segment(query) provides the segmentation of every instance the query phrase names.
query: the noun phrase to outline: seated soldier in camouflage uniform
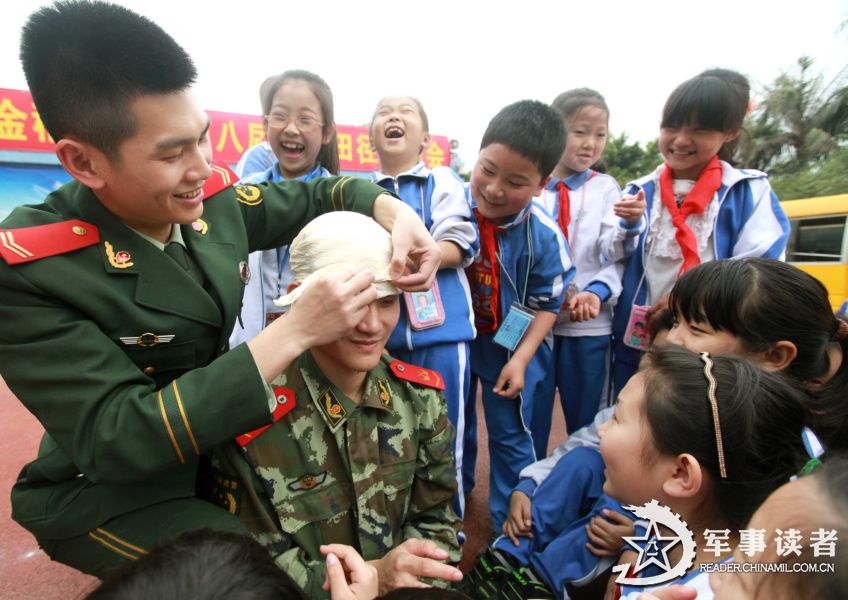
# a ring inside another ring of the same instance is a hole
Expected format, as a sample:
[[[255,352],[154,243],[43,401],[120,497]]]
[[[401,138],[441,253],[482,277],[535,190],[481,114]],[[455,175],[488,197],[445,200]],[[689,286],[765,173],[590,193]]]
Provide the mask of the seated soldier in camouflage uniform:
[[[381,594],[398,586],[419,585],[419,576],[437,581],[459,581],[460,571],[439,561],[457,562],[461,557],[457,536],[461,523],[451,506],[456,484],[451,448],[452,435],[439,373],[396,361],[382,352],[400,314],[399,291],[390,284],[387,271],[392,249],[390,235],[364,216],[333,212],[313,220],[291,244],[291,264],[297,282],[279,304],[292,304],[312,282],[331,272],[373,270],[379,298],[363,309],[360,323],[337,341],[307,350],[272,383],[278,399],[274,425],[244,434],[217,452],[215,459],[215,494],[219,502],[241,520],[310,597],[323,598],[326,567],[319,546],[330,543],[350,544],[377,568]]]

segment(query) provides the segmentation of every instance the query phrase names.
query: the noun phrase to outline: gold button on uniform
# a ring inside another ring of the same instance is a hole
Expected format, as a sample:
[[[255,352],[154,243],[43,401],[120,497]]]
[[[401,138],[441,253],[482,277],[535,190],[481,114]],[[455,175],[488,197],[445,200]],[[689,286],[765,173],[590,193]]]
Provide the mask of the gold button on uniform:
[[[86,229],[83,227],[79,226],[75,226],[71,229],[73,233],[79,236],[82,236],[86,234]]]
[[[151,375],[155,373],[155,368],[152,366],[148,366],[143,369],[143,372],[147,375]]]

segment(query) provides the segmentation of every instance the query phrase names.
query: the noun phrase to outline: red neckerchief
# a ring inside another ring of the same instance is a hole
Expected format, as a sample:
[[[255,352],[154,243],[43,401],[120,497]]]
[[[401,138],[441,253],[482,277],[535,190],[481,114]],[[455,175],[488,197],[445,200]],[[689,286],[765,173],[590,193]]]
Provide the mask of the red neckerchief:
[[[570,243],[568,229],[571,220],[570,201],[570,191],[563,178],[556,183],[556,188],[558,191],[558,210],[557,221],[564,235],[566,242]],[[596,171],[590,171],[589,175],[586,179],[583,184],[584,185],[595,176]]]
[[[570,208],[570,198],[569,189],[564,180],[561,180],[556,183],[556,187],[558,191],[558,200],[559,208],[557,218],[558,223],[564,235],[567,243],[569,240],[568,227],[571,221]]]
[[[480,242],[480,257],[465,270],[470,283],[472,302],[475,318],[475,326],[478,333],[491,333],[497,330],[499,323],[499,306],[500,272],[497,256],[497,245],[496,232],[504,230],[478,212],[475,207],[474,213],[478,223]]]
[[[697,240],[691,229],[686,223],[686,219],[689,215],[702,213],[721,185],[722,175],[722,168],[718,158],[714,156],[707,164],[701,172],[693,188],[687,195],[679,208],[673,192],[673,183],[671,169],[667,163],[659,175],[662,203],[669,212],[676,230],[675,237],[683,256],[683,263],[678,275],[683,274],[700,263]]]

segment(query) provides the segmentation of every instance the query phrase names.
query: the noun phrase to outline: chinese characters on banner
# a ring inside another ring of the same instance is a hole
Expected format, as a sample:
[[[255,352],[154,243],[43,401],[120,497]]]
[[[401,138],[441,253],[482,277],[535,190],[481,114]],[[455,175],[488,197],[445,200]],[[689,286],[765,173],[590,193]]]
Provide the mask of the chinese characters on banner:
[[[52,152],[54,144],[44,128],[28,91],[0,88],[0,150]],[[233,164],[237,162],[245,150],[265,139],[262,117],[244,114],[207,111],[211,121],[209,133],[215,161],[222,160]],[[371,171],[379,168],[379,160],[371,145],[367,127],[336,125],[341,171]],[[446,136],[432,136],[432,143],[424,152],[422,157],[427,167],[448,166],[450,162],[450,143]]]

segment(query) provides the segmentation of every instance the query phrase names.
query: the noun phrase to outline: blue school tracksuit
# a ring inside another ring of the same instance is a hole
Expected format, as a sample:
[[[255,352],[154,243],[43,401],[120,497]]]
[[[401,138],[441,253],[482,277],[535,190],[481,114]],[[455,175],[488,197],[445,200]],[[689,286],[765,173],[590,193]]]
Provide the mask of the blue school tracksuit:
[[[716,259],[755,257],[764,257],[783,260],[790,227],[787,219],[764,173],[755,170],[737,169],[722,161],[722,182],[713,201],[720,203],[715,215],[712,236],[712,249]],[[647,298],[652,273],[645,274],[646,252],[651,243],[645,244],[650,229],[649,225],[640,236],[637,250],[628,261],[622,281],[622,291],[615,309],[613,321],[614,349],[614,386],[616,396],[637,368],[642,352],[624,345],[623,340],[633,305],[646,305],[654,302],[671,289],[658,290],[650,289],[653,297]],[[643,189],[647,203],[646,216],[650,221],[653,203],[660,202],[657,185],[659,173],[666,167],[662,165],[653,173],[627,185],[626,193],[634,194]],[[643,274],[647,280],[643,282]]]
[[[480,334],[471,344],[472,398],[476,397],[476,384],[480,383],[489,441],[490,463],[490,507],[493,530],[499,532],[507,514],[509,495],[518,478],[520,470],[536,460],[531,424],[533,415],[533,401],[540,385],[546,377],[550,377],[552,350],[550,340],[543,341],[526,368],[524,389],[515,400],[502,397],[491,391],[511,354],[505,348],[493,342],[494,333]],[[500,270],[500,323],[505,318],[511,305],[516,302],[532,309],[559,313],[566,287],[574,276],[574,270],[565,241],[556,223],[540,204],[533,201],[515,216],[511,222],[500,226],[496,234],[497,254]],[[486,291],[481,289],[479,296],[486,296]]]
[[[274,299],[287,293],[288,286],[294,279],[289,263],[289,246],[284,246],[275,250],[263,250],[250,253],[248,260],[250,278],[245,287],[240,316],[229,339],[230,349],[251,339],[265,328],[267,313],[281,314],[282,309],[273,304]],[[243,179],[241,183],[255,183],[267,181],[281,182],[285,180],[280,171],[279,162],[266,170]],[[324,168],[317,164],[312,171],[296,179],[306,181],[321,177],[327,177],[332,175]]]
[[[534,407],[536,413],[533,424],[534,437],[538,430],[536,451],[538,456],[545,456],[555,390],[558,389],[569,435],[591,421],[601,405],[606,404],[611,360],[612,315],[614,306],[621,291],[621,280],[624,269],[624,259],[634,250],[641,223],[625,224],[614,214],[613,205],[621,199],[621,191],[615,179],[590,169],[560,180],[553,178],[537,199],[556,221],[560,210],[560,194],[557,186],[561,180],[569,189],[570,220],[567,237],[576,273],[569,290],[572,295],[586,291],[596,294],[602,302],[599,315],[594,319],[578,323],[571,322],[564,307],[554,327],[554,353],[555,377],[549,378],[549,387],[537,395]]]
[[[444,322],[438,326],[417,331],[411,325],[406,306],[406,300],[402,295],[400,319],[387,344],[387,349],[392,356],[406,362],[435,370],[441,374],[444,380],[449,419],[456,429],[454,444],[458,489],[456,507],[460,517],[464,512],[465,498],[470,491],[464,487],[469,480],[473,484],[474,462],[467,466],[464,459],[464,450],[468,444],[467,414],[475,410],[474,400],[468,401],[471,381],[469,353],[469,342],[476,337],[468,282],[463,268],[471,263],[479,248],[479,239],[465,195],[464,184],[446,167],[427,168],[422,162],[410,170],[395,177],[376,171],[372,174],[372,181],[397,195],[420,216],[436,242],[450,241],[455,243],[465,252],[462,267],[439,269],[436,280],[445,314]],[[476,445],[476,435],[472,434],[471,439]]]

